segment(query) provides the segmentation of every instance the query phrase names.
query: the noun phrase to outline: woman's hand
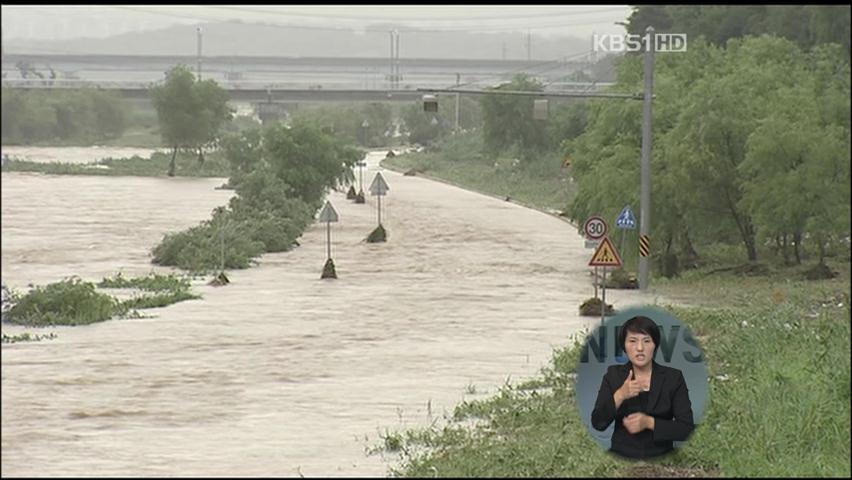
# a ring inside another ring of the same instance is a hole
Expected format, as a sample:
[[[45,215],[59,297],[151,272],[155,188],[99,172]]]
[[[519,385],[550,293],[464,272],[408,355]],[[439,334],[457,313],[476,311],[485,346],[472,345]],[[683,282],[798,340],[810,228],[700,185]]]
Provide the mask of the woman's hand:
[[[640,412],[641,413],[634,413],[624,418],[622,423],[627,431],[632,434],[636,434],[646,429],[653,430],[655,425],[654,418],[645,414]]]
[[[630,374],[623,384],[618,390],[617,393],[622,401],[616,403],[620,403],[626,400],[638,396],[643,390],[643,386],[640,381],[636,380],[634,371],[632,369]]]

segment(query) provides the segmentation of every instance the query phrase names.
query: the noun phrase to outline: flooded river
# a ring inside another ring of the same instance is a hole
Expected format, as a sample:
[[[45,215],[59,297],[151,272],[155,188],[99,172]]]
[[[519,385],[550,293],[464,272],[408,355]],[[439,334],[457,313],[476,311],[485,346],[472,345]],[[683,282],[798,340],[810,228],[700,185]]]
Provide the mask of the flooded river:
[[[164,151],[164,149],[158,149],[134,147],[64,147],[60,148],[50,147],[8,146],[2,146],[2,153],[14,159],[43,163],[50,162],[77,163],[90,163],[105,158],[120,158],[138,156],[145,158],[150,157],[153,152]]]
[[[395,456],[365,455],[365,449],[378,444],[384,431],[426,425],[465,398],[481,398],[495,392],[509,378],[513,383],[535,374],[570,334],[599,320],[577,316],[577,305],[593,294],[587,266],[590,254],[574,227],[556,218],[509,203],[416,177],[406,177],[384,170],[391,191],[382,201],[382,218],[390,236],[386,245],[362,242],[376,224],[375,198],[357,206],[335,191],[329,196],[341,220],[332,226],[332,252],[339,280],[319,280],[326,252],[325,224],[309,227],[294,251],[262,256],[258,267],[232,272],[228,287],[194,286],[204,298],[146,312],[153,318],[109,321],[87,326],[52,328],[58,339],[2,346],[2,471],[9,476],[213,476],[384,475]],[[213,190],[223,180],[116,177],[54,176],[6,173],[2,177],[2,281],[17,288],[59,280],[72,273],[93,281],[119,270],[136,275],[150,271],[148,252],[164,233],[194,225],[229,198],[230,191]],[[611,291],[606,297],[620,307],[648,300],[637,292]],[[372,179],[381,154],[370,154],[365,183]],[[22,327],[3,325],[6,334],[23,332]]]

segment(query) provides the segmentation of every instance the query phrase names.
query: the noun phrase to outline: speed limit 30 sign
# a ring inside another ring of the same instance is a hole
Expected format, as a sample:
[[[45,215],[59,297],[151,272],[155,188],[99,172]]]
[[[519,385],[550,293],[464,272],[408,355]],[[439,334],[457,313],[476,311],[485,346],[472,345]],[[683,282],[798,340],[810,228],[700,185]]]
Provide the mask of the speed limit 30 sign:
[[[583,229],[586,237],[592,240],[598,240],[606,236],[608,232],[608,226],[605,220],[598,216],[591,216],[585,223]]]

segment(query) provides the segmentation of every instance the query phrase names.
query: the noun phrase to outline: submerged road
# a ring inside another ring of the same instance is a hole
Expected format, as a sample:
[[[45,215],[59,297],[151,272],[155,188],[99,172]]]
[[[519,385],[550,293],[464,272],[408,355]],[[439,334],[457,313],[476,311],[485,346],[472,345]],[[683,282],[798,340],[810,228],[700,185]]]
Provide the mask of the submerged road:
[[[380,434],[412,426],[423,426],[451,411],[460,400],[492,395],[509,378],[513,383],[536,374],[570,335],[600,320],[577,316],[578,305],[593,294],[587,264],[591,254],[574,227],[552,216],[444,184],[383,171],[391,191],[382,201],[382,218],[390,236],[386,244],[368,244],[362,241],[376,225],[375,197],[358,206],[336,191],[329,196],[341,220],[332,226],[332,252],[339,280],[319,280],[326,253],[326,225],[312,225],[292,252],[264,255],[256,268],[229,272],[232,284],[218,288],[195,284],[203,299],[148,311],[152,318],[110,321],[87,326],[52,328],[58,339],[2,346],[2,471],[11,476],[97,475],[194,476],[384,475],[395,456],[365,455],[365,449],[380,444]],[[37,218],[30,201],[44,175],[3,174],[3,281],[18,287],[30,281],[57,281],[72,270],[93,281],[120,268],[135,275],[152,269],[144,256],[164,232],[196,224],[214,207],[225,202],[230,192],[212,191],[215,181],[164,179],[134,179],[127,177],[51,177],[50,181],[68,197]],[[94,220],[101,215],[80,210],[84,199],[113,195],[108,212],[124,222],[119,229]],[[606,298],[620,308],[649,300],[637,291],[609,291]],[[91,244],[106,245],[121,244],[115,251],[98,247],[98,265],[88,267],[77,252]],[[364,190],[372,179],[383,153],[369,154]],[[31,251],[34,238],[48,255],[41,257]],[[27,329],[4,324],[3,333],[14,334]],[[114,194],[129,189],[142,198]]]

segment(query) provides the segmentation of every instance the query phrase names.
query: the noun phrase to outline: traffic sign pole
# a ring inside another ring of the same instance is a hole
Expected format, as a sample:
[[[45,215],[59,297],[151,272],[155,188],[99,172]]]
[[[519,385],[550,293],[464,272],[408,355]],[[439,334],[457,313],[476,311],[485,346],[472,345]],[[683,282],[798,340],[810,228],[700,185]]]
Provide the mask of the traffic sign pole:
[[[597,299],[598,297],[598,268],[596,265],[594,268],[594,278],[593,282],[594,288],[594,298]]]
[[[606,290],[606,267],[602,267],[603,273],[603,279],[601,287],[602,294],[601,305],[601,326],[605,325],[604,324],[604,318],[606,307],[606,298],[605,294]]]
[[[322,272],[321,279],[332,278],[337,278],[332,258],[331,257],[331,246],[330,225],[334,222],[338,222],[339,217],[337,213],[330,202],[327,200],[319,216],[318,221],[327,223],[327,260]]]
[[[377,206],[378,220],[378,224],[381,225],[381,196],[380,194],[377,198]]]

